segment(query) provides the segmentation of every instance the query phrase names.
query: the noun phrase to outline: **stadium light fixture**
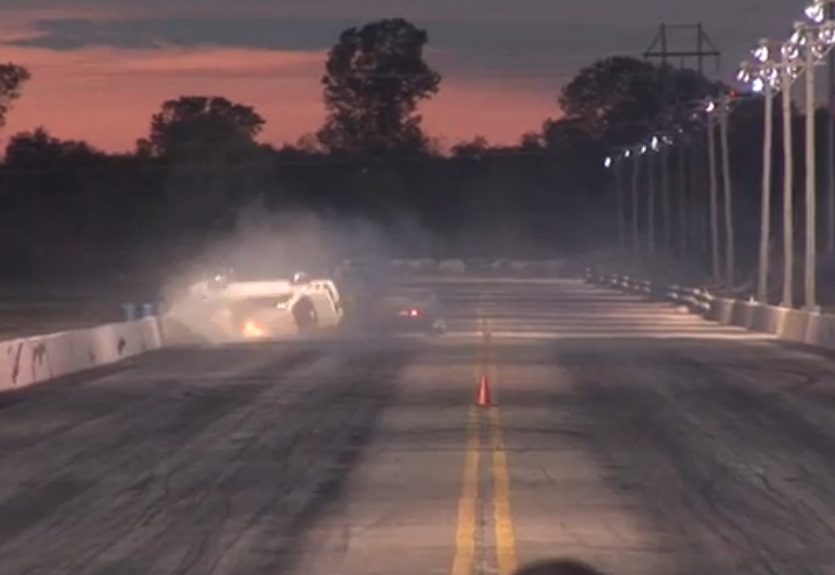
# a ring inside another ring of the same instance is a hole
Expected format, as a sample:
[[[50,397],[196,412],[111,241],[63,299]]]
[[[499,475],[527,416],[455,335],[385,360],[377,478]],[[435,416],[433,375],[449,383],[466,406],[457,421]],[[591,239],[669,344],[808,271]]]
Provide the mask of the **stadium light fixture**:
[[[813,22],[818,23],[822,23],[825,19],[825,2],[815,2],[805,8],[804,13],[807,18]]]
[[[656,152],[660,150],[660,140],[657,135],[653,135],[650,141],[650,142],[649,146],[652,151],[656,151]]]
[[[835,0],[815,0],[804,9],[804,14],[808,20],[815,24],[823,24],[827,19],[827,9],[829,5],[835,4]]]

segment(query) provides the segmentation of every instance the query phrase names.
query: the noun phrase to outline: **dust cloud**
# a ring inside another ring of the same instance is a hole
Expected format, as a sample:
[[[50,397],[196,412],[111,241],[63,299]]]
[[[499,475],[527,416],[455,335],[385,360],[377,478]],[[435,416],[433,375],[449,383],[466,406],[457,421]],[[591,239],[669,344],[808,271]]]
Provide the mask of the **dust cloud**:
[[[196,339],[205,343],[219,343],[240,335],[240,328],[232,324],[222,304],[208,302],[195,292],[195,287],[216,276],[230,275],[236,281],[290,281],[296,273],[302,272],[313,278],[333,279],[341,291],[340,272],[344,261],[388,259],[402,257],[431,257],[433,245],[432,234],[421,228],[415,219],[405,216],[387,225],[356,217],[314,213],[302,210],[271,212],[261,204],[255,202],[239,212],[233,231],[209,242],[187,262],[181,264],[165,283],[162,292],[170,339],[172,325],[176,324],[179,339]]]

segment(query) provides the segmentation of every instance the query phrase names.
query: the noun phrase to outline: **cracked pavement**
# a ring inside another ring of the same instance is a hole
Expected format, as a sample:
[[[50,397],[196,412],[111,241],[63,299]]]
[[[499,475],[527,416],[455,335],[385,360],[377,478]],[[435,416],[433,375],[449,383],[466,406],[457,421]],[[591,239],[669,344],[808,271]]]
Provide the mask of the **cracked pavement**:
[[[515,566],[555,555],[577,557],[612,573],[835,573],[835,361],[827,354],[788,346],[733,328],[719,327],[665,305],[571,281],[460,280],[435,286],[451,310],[450,333],[442,337],[334,340],[160,351],[99,372],[0,398],[0,573],[12,575],[331,574],[509,574]],[[488,376],[495,406],[473,407],[479,376]],[[494,333],[489,346],[478,332],[486,326]]]

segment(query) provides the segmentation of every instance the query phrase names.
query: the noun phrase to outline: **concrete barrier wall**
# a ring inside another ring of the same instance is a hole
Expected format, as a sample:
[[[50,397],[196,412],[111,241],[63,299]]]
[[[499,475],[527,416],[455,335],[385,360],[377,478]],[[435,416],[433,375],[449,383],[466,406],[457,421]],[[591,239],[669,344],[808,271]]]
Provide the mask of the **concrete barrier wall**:
[[[606,286],[625,291],[647,295],[653,299],[664,299],[679,304],[687,302],[691,311],[720,324],[739,327],[758,332],[772,334],[778,339],[830,349],[835,349],[835,315],[821,314],[737,300],[714,298],[704,293],[698,294],[696,290],[673,286],[660,286],[626,276],[602,274],[598,274],[588,271],[585,277],[589,283]],[[694,302],[687,300],[699,300]]]
[[[137,320],[38,336],[29,337],[0,342],[0,391],[20,388],[89,369],[114,363],[162,347],[163,343],[157,319],[151,317]]]

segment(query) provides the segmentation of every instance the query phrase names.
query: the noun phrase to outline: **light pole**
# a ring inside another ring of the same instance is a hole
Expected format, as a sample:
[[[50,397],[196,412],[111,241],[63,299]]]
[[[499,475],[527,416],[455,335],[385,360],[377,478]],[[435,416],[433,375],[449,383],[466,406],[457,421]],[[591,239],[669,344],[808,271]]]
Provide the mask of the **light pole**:
[[[710,197],[711,254],[713,279],[717,284],[722,281],[721,272],[718,203],[718,181],[716,159],[715,117],[714,113],[716,106],[712,100],[706,104],[707,121],[708,159],[709,169]]]
[[[729,147],[729,134],[730,96],[725,94],[718,101],[718,109],[720,133],[720,149],[722,168],[723,184],[725,238],[725,261],[726,265],[725,280],[729,288],[733,290],[735,283],[735,239],[733,217],[733,195],[730,170]]]
[[[802,72],[802,67],[798,62],[797,47],[788,42],[779,46],[776,59],[768,40],[762,39],[753,53],[756,62],[747,70],[741,70],[738,77],[744,81],[748,77],[755,91],[768,90],[766,104],[766,109],[770,108],[768,98],[773,98],[777,91],[781,92],[782,114],[783,170],[783,280],[781,303],[782,307],[791,308],[794,304],[793,289],[794,273],[793,154],[791,91],[792,85]],[[763,209],[769,209],[771,181],[770,164],[771,159],[772,139],[766,135],[763,142],[764,167],[763,198]],[[760,260],[760,279],[767,276],[767,252],[770,235],[770,221],[769,214],[761,214],[761,223],[765,221],[765,229],[761,230]],[[764,120],[767,124],[764,131],[767,135],[772,125],[772,115],[766,111]]]
[[[648,249],[650,257],[653,259],[656,253],[655,230],[656,219],[655,215],[656,193],[655,177],[656,173],[656,153],[659,148],[659,142],[657,136],[653,136],[649,146],[642,146],[642,152],[647,155],[648,173],[647,202],[647,209]]]
[[[829,64],[829,83],[827,93],[828,124],[826,143],[826,163],[827,215],[826,238],[826,249],[830,255],[835,254],[835,117],[833,117],[833,108],[835,108],[835,59],[830,53],[827,59]],[[806,18],[817,24],[822,24],[827,20],[835,20],[835,0],[815,0],[804,11]]]
[[[608,169],[613,169],[614,173],[613,183],[615,194],[616,212],[618,228],[618,243],[619,249],[623,254],[626,249],[626,220],[624,200],[622,176],[623,168],[622,163],[623,155],[619,154],[614,157],[610,156],[605,158],[604,163],[604,167]]]
[[[805,182],[805,198],[806,206],[805,229],[805,261],[804,288],[805,310],[818,311],[816,293],[816,260],[817,256],[816,243],[817,224],[816,209],[817,194],[816,183],[815,106],[815,70],[816,58],[813,50],[808,45],[804,51],[805,77],[805,160],[806,167]],[[805,30],[805,27],[798,27],[798,31]],[[807,36],[806,41],[812,41]]]
[[[806,15],[817,22],[811,24],[803,22],[795,22],[795,31],[786,46],[787,55],[791,60],[802,56],[803,70],[806,74],[805,113],[806,132],[805,137],[806,169],[805,182],[806,217],[804,282],[805,292],[805,310],[812,312],[818,311],[816,292],[816,261],[817,255],[816,242],[817,224],[816,197],[817,189],[815,131],[815,67],[821,64],[835,43],[835,21],[824,21],[823,9],[819,15],[814,11],[817,6],[823,7],[821,2],[807,9]]]
[[[678,254],[682,259],[686,257],[688,253],[688,233],[687,210],[686,204],[688,200],[689,195],[687,187],[687,165],[686,161],[687,149],[687,141],[680,135],[676,152],[678,183],[678,205],[679,237]]]
[[[660,147],[661,184],[662,204],[662,218],[664,237],[664,247],[671,256],[672,240],[672,225],[669,184],[669,174],[668,170],[669,164],[669,147],[670,141],[667,135],[661,136]]]
[[[771,233],[770,229],[771,205],[772,165],[773,125],[773,101],[775,93],[774,82],[767,75],[767,64],[743,62],[736,77],[739,81],[749,84],[753,91],[764,95],[764,121],[762,169],[761,208],[757,294],[757,300],[761,303],[768,303],[769,249]],[[760,45],[767,48],[767,41],[763,40]],[[766,52],[765,57],[767,62],[768,56]],[[757,49],[753,55],[757,56]]]
[[[639,220],[639,207],[640,161],[640,153],[627,149],[624,153],[625,158],[633,158],[631,199],[632,231],[632,244],[634,255],[637,256],[640,251]]]
[[[689,180],[692,231],[691,242],[692,250],[698,252],[700,257],[707,257],[710,250],[710,241],[708,207],[709,201],[704,201],[705,183],[704,172],[700,169],[703,165],[705,148],[703,138],[690,137],[689,144],[689,161],[690,165]]]
[[[779,71],[782,101],[783,149],[784,166],[783,171],[783,199],[784,269],[781,305],[786,308],[794,308],[794,210],[793,192],[794,188],[793,151],[793,122],[791,104],[791,89],[793,82],[786,45],[781,47],[781,66]]]
[[[758,281],[757,300],[763,304],[768,304],[769,253],[771,233],[770,229],[771,217],[772,156],[773,128],[773,109],[774,89],[770,82],[764,85],[765,104],[764,109],[764,131],[761,202],[761,225],[760,235]]]

